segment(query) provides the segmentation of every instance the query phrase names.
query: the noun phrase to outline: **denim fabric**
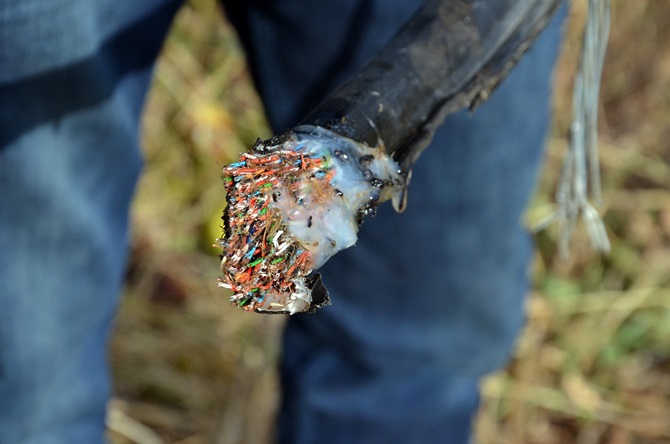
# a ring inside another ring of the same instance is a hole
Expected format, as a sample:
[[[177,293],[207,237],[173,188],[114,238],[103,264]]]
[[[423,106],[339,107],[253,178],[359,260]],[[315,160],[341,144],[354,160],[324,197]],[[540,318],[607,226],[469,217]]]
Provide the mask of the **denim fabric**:
[[[548,123],[549,78],[555,57],[559,31],[555,25],[486,104],[474,113],[451,116],[415,168],[407,213],[397,215],[384,206],[377,218],[364,221],[357,246],[336,256],[322,270],[334,302],[315,316],[291,316],[286,332],[282,370],[284,390],[279,439],[285,443],[466,443],[478,401],[477,378],[503,364],[520,325],[530,243],[518,220],[531,192]],[[101,442],[105,402],[109,392],[105,355],[106,341],[120,286],[127,251],[128,207],[142,162],[137,145],[138,118],[158,49],[179,1],[6,0],[0,3],[0,443],[48,444]],[[306,0],[261,0],[226,4],[248,50],[254,75],[273,126],[279,131],[292,125],[380,46],[419,5],[419,1]]]
[[[109,392],[105,347],[126,263],[129,203],[142,165],[138,144],[138,119],[151,76],[150,69],[178,3],[170,2],[19,0],[0,4],[0,444],[70,444],[102,442],[105,408]]]

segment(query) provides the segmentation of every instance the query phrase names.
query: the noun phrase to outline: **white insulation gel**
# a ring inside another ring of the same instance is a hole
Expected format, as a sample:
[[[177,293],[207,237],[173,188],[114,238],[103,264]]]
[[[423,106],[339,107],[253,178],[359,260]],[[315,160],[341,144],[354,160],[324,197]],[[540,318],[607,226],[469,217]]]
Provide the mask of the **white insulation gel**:
[[[295,145],[284,149],[292,149],[310,157],[321,157],[324,161],[324,174],[330,174],[329,187],[323,187],[316,181],[305,180],[301,184],[299,194],[291,195],[282,189],[275,205],[280,209],[282,216],[282,224],[286,226],[290,234],[312,254],[312,262],[315,269],[320,267],[332,256],[340,250],[353,246],[356,242],[360,217],[380,202],[387,199],[393,193],[402,192],[404,182],[397,164],[381,148],[372,148],[335,134],[323,128],[302,126],[296,130],[296,140],[288,143]]]

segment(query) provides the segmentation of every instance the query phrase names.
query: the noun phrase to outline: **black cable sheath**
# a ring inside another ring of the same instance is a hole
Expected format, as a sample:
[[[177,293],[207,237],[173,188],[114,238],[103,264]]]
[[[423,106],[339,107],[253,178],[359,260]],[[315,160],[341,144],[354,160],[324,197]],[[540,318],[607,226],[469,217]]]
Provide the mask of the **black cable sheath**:
[[[324,127],[343,136],[375,147],[380,141],[406,173],[429,142],[435,131],[447,115],[464,108],[472,108],[486,99],[494,88],[501,82],[546,25],[563,0],[428,0],[385,47],[358,72],[329,96],[304,119],[302,123]]]

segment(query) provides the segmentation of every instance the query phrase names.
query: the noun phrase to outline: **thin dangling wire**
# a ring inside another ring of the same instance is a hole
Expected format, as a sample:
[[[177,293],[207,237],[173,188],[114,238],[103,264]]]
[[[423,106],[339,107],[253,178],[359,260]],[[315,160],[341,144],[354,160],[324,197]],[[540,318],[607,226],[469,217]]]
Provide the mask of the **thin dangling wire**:
[[[563,227],[559,239],[559,250],[563,256],[567,255],[569,240],[580,217],[584,223],[592,246],[600,252],[609,252],[610,244],[604,224],[598,212],[589,200],[599,205],[602,201],[601,192],[597,134],[598,100],[611,19],[611,7],[610,0],[589,0],[588,9],[578,70],[576,74],[573,95],[573,118],[570,128],[570,146],[564,162],[556,194],[557,210],[551,217],[539,225],[539,230],[556,221]]]

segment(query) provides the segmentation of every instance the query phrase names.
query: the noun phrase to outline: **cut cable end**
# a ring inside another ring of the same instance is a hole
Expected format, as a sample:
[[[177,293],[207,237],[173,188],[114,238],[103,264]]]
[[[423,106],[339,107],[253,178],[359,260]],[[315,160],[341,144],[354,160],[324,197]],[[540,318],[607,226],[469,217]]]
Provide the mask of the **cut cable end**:
[[[313,312],[330,302],[329,294],[315,270],[326,262],[332,255],[356,242],[358,226],[365,216],[374,214],[378,204],[404,188],[404,181],[394,161],[381,149],[368,147],[319,127],[303,126],[276,138],[258,142],[251,151],[241,155],[240,160],[222,169],[228,205],[224,213],[224,236],[215,243],[222,249],[220,286],[234,291],[230,302],[245,310],[267,313],[286,313]]]

